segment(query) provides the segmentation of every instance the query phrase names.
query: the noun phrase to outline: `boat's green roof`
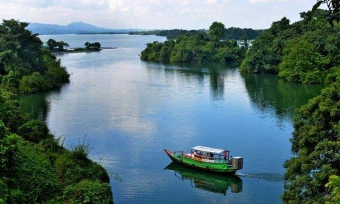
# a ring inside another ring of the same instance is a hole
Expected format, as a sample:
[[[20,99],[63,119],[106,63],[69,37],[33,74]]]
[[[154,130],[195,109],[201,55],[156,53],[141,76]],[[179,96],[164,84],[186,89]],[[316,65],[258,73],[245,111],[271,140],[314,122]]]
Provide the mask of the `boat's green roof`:
[[[201,146],[196,146],[192,148],[192,150],[196,150],[206,152],[210,152],[214,154],[221,154],[226,150],[213,148]]]

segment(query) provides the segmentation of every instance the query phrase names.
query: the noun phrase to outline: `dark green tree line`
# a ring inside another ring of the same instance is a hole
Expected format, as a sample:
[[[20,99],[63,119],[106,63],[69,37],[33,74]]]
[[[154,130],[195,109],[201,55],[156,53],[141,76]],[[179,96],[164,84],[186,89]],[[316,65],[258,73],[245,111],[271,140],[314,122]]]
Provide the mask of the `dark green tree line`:
[[[270,28],[262,33],[257,39],[252,42],[252,45],[247,53],[245,58],[241,65],[240,70],[255,73],[270,73],[277,74],[290,82],[305,83],[331,83],[336,75],[340,73],[338,66],[340,62],[340,54],[339,50],[340,42],[340,25],[337,24],[332,27],[327,22],[325,15],[328,12],[324,10],[317,10],[314,15],[311,11],[299,14],[303,20],[290,24],[288,19],[284,18],[277,22],[274,22]]]
[[[181,35],[174,40],[169,40],[162,43],[156,42],[148,43],[146,49],[141,52],[141,60],[157,61],[177,63],[198,62],[222,62],[235,61],[240,62],[243,58],[245,53],[248,48],[247,40],[245,38],[245,46],[240,47],[235,40],[229,41],[230,40],[221,41],[225,34],[225,26],[221,23],[215,22],[210,27],[209,38],[207,38],[205,34],[201,32],[198,32],[193,35],[189,34]]]

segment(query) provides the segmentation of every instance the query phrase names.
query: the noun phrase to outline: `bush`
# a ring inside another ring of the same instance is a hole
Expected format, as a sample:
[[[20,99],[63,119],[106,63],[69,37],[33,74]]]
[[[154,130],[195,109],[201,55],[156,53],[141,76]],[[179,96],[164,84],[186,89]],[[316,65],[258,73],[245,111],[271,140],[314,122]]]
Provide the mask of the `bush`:
[[[98,181],[83,180],[77,184],[74,184],[67,187],[64,192],[64,202],[67,203],[86,203],[97,204],[95,203],[102,204],[109,204],[113,203],[112,197],[111,194],[111,189],[110,185],[105,183],[101,183]]]
[[[19,134],[20,135],[27,140],[36,143],[38,143],[44,139],[53,138],[53,135],[48,134],[49,132],[49,130],[46,124],[42,121],[38,119],[34,120],[31,120],[20,127],[19,128],[18,132]]]
[[[5,191],[5,198],[7,199],[7,203],[40,203],[46,201],[59,195],[62,193],[60,184],[57,178],[54,170],[48,159],[40,149],[28,142],[24,141],[21,137],[12,134],[6,137],[1,143],[0,151],[1,153],[1,175],[7,179],[3,182],[8,186],[8,191]]]

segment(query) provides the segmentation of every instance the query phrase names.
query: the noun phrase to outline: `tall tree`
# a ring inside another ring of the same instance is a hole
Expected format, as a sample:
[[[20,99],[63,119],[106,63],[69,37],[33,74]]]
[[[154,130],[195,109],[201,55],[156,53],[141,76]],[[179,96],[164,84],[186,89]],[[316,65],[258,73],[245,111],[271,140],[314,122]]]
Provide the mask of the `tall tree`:
[[[334,26],[333,20],[334,21],[339,22],[340,20],[340,0],[317,0],[317,2],[313,7],[312,12],[313,10],[313,14],[321,5],[322,4],[326,4],[327,7],[329,11],[327,15],[327,20],[332,27]]]
[[[225,35],[226,29],[224,24],[220,22],[213,22],[211,26],[209,28],[209,35],[212,41],[217,42],[222,39]]]

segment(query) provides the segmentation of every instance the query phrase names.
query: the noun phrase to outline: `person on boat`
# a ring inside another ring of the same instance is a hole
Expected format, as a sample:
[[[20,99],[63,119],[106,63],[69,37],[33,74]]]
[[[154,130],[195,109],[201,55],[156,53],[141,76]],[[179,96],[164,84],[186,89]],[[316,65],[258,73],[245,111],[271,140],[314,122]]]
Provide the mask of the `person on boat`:
[[[210,152],[209,155],[209,159],[212,160],[213,160],[213,153]]]
[[[201,153],[198,151],[194,151],[194,156],[198,158],[201,158]]]
[[[224,154],[224,160],[226,160],[227,155],[227,151],[225,149]]]

